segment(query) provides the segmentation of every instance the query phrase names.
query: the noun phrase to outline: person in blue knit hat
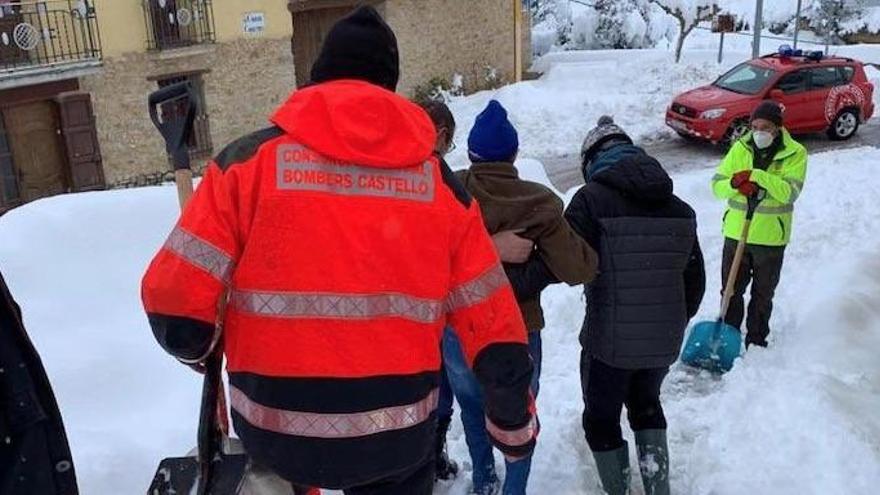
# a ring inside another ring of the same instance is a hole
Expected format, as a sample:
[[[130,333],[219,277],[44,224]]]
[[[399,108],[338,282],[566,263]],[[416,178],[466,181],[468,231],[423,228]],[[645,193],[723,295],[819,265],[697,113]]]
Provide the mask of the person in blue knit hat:
[[[574,286],[591,281],[596,274],[597,256],[591,247],[576,234],[563,217],[563,202],[546,186],[520,179],[514,163],[519,149],[518,133],[508,118],[507,112],[498,101],[492,100],[484,111],[478,115],[468,138],[468,150],[472,164],[469,169],[457,172],[456,176],[479,204],[485,225],[490,235],[513,232],[534,243],[534,248],[519,260],[506,259],[502,249],[498,249],[504,268],[516,295],[528,333],[529,350],[535,365],[530,387],[534,396],[538,395],[541,358],[541,330],[545,325],[540,303],[540,293],[550,283],[562,281]],[[461,408],[461,415],[473,468],[473,494],[494,495],[501,489],[504,495],[525,495],[532,458],[506,459],[506,474],[502,488],[495,470],[495,461],[486,428],[482,391],[466,361],[454,332],[445,332],[443,346],[444,360],[451,386]]]
[[[468,140],[469,157],[473,163],[507,162],[512,164],[515,160],[519,146],[518,133],[509,120],[506,109],[496,100],[491,100],[485,110],[477,116],[474,126],[471,131]]]

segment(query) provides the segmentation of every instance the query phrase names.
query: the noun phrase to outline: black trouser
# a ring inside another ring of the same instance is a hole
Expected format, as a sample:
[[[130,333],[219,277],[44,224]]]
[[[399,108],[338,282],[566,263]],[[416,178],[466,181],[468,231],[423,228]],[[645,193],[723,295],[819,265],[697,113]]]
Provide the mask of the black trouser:
[[[635,431],[654,429],[665,429],[667,425],[660,400],[660,388],[669,368],[659,368],[632,370],[616,368],[590,357],[584,350],[581,356],[581,368],[582,388],[585,405],[583,424],[587,441],[592,451],[599,452],[614,450],[624,445],[620,421],[622,407],[626,405],[628,418],[631,428]]]
[[[433,456],[426,463],[411,470],[368,485],[343,490],[344,495],[432,495],[435,479],[435,464]],[[307,494],[307,489],[298,488],[294,486],[295,495]]]
[[[766,346],[770,328],[769,324],[773,307],[773,299],[779,282],[783,264],[785,247],[773,247],[754,245],[747,245],[737,277],[734,294],[725,319],[726,323],[737,328],[741,328],[745,313],[744,296],[747,287],[751,284],[751,297],[748,308],[746,345]],[[722,273],[722,282],[726,283],[737,247],[737,241],[726,239],[723,252]]]

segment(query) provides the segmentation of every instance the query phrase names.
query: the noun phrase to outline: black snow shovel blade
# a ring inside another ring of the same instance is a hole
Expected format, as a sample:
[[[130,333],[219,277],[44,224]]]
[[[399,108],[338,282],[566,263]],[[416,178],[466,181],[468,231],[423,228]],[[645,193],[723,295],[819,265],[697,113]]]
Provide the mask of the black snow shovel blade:
[[[203,387],[199,425],[197,454],[185,457],[167,458],[161,461],[147,495],[237,495],[245,477],[248,464],[248,458],[240,447],[236,449],[221,433],[217,420],[217,405],[221,374],[222,357],[215,350],[205,362],[206,371]]]
[[[196,485],[200,480],[199,472],[200,466],[198,458],[194,457],[167,458],[162,461],[148,491],[148,495],[189,495],[196,492]],[[206,487],[204,493],[214,495],[235,495],[239,492],[247,465],[247,458],[243,455],[229,455],[221,454],[213,460],[214,468],[214,475]]]

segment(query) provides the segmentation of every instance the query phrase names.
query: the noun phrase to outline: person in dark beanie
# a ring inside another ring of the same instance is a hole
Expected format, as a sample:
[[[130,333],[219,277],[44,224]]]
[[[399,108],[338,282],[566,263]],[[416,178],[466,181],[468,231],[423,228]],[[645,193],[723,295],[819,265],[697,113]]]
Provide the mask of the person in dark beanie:
[[[793,228],[794,205],[804,187],[807,169],[807,150],[795,140],[785,128],[782,107],[773,101],[764,101],[754,110],[751,120],[751,131],[733,145],[712,179],[712,188],[716,197],[728,203],[722,222],[725,240],[722,264],[722,281],[727,280],[744,226],[748,199],[765,191],[765,197],[758,206],[749,230],[745,254],[738,273],[733,296],[725,320],[731,326],[741,328],[745,315],[744,293],[751,283],[751,298],[748,308],[746,346],[767,347],[775,291],[780,281],[785,249],[790,240]]]
[[[437,413],[437,432],[434,445],[435,459],[435,480],[450,480],[455,478],[459,470],[458,464],[449,458],[446,448],[447,434],[452,421],[454,396],[444,364],[440,371],[440,377]],[[434,150],[434,155],[445,164],[445,155],[452,150],[456,124],[453,114],[445,103],[437,101],[431,101],[422,104],[422,106],[434,124],[437,135]]]
[[[522,237],[534,242],[535,249],[523,263],[504,263],[505,271],[510,279],[529,333],[529,349],[535,369],[530,387],[534,397],[538,396],[541,362],[541,329],[545,326],[540,303],[540,287],[528,289],[523,271],[536,270],[554,281],[560,280],[576,286],[594,278],[597,260],[595,253],[571,228],[563,218],[563,203],[551,190],[542,185],[520,179],[514,163],[518,152],[518,135],[501,104],[493,100],[477,118],[468,140],[469,155],[473,163],[468,170],[459,171],[455,174],[479,204],[485,226],[490,234],[514,230]],[[473,493],[481,495],[495,494],[500,488],[505,495],[525,495],[531,464],[531,456],[506,456],[506,474],[502,488],[495,471],[495,463],[485,421],[484,391],[466,365],[460,342],[455,332],[447,331],[444,337],[444,358],[452,387],[461,408],[461,416],[473,467]]]
[[[4,495],[78,495],[78,490],[74,467],[61,415],[49,380],[40,358],[23,325],[21,309],[17,306],[0,272],[0,492]]]
[[[311,70],[311,82],[315,84],[342,79],[356,79],[366,81],[391,91],[395,91],[399,80],[399,57],[397,40],[395,34],[374,8],[366,7],[357,10],[332,27]]]
[[[630,474],[629,450],[619,425],[622,408],[626,406],[629,423],[635,434],[640,470],[647,495],[669,495],[669,459],[666,435],[667,425],[660,399],[660,389],[670,365],[677,360],[687,324],[698,310],[705,288],[704,264],[697,237],[695,212],[674,194],[672,181],[659,162],[635,145],[630,137],[609,117],[603,116],[587,135],[582,148],[582,169],[586,183],[575,195],[564,215],[575,231],[597,250],[599,261],[599,276],[585,287],[586,315],[580,336],[582,389],[585,406],[583,425],[605,491],[611,495],[629,494]]]
[[[373,7],[360,7],[333,27],[312,72],[312,85],[295,91],[270,119],[273,126],[233,142],[213,160],[175,228],[150,265],[142,283],[142,301],[158,344],[178,359],[192,364],[210,353],[221,297],[228,297],[223,328],[233,425],[252,464],[267,468],[290,486],[341,490],[347,495],[428,495],[433,492],[441,336],[445,326],[454,327],[487,399],[486,418],[493,444],[509,456],[529,456],[537,442],[537,419],[529,388],[532,369],[525,326],[478,207],[445,164],[435,157],[436,131],[424,109],[393,92],[399,75],[397,46],[392,32]]]

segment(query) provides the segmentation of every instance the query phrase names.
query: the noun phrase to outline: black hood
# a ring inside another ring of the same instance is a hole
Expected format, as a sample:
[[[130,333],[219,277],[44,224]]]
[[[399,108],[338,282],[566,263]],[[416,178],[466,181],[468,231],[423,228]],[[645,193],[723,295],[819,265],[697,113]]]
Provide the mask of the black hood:
[[[635,155],[627,156],[612,166],[595,174],[592,180],[615,190],[627,197],[636,201],[651,203],[658,203],[665,202],[671,199],[673,195],[673,181],[657,160],[646,154],[642,153]]]

